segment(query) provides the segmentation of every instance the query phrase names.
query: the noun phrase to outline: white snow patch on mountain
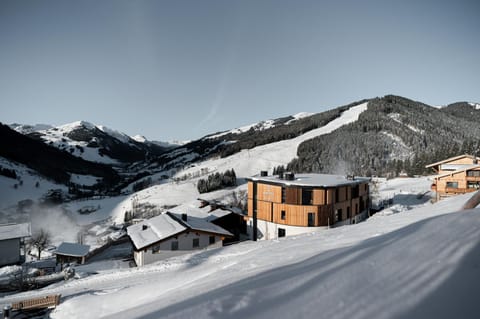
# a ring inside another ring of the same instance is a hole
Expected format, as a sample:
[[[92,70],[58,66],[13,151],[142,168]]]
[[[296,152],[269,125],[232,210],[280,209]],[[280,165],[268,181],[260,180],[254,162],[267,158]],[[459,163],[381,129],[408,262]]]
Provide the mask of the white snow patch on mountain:
[[[315,113],[301,112],[294,115],[293,114],[293,119],[286,122],[287,125],[297,120],[312,116]]]
[[[419,129],[409,124],[406,124],[401,121],[401,114],[395,113],[390,113],[388,116],[393,120],[397,122],[398,123],[402,124],[407,127],[411,130],[418,133],[424,134],[424,130]]]
[[[480,108],[480,104],[478,103],[470,103],[468,104],[472,106],[477,110],[479,110]]]

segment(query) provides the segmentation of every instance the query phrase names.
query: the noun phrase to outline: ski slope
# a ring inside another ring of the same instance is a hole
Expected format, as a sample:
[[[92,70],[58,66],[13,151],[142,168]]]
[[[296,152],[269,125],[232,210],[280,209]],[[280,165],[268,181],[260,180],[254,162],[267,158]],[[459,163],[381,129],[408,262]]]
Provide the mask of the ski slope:
[[[339,117],[320,128],[308,132],[295,138],[281,141],[260,146],[248,150],[244,150],[229,157],[210,160],[205,161],[197,164],[193,167],[178,173],[180,175],[191,173],[193,174],[207,168],[211,171],[217,171],[222,172],[228,169],[234,168],[238,177],[247,177],[258,174],[262,170],[272,170],[274,166],[286,165],[297,156],[297,150],[299,145],[305,141],[331,132],[349,123],[355,122],[360,114],[367,109],[368,102],[350,108],[343,112]]]
[[[0,298],[0,305],[25,298],[61,292],[63,298],[62,302],[51,314],[52,318],[273,318],[454,318],[476,318],[475,298],[480,290],[480,256],[478,252],[480,241],[480,210],[454,212],[471,196],[463,195],[406,212],[385,216],[377,215],[362,223],[278,240],[245,243],[173,258],[140,268],[104,270],[99,274],[38,290]]]

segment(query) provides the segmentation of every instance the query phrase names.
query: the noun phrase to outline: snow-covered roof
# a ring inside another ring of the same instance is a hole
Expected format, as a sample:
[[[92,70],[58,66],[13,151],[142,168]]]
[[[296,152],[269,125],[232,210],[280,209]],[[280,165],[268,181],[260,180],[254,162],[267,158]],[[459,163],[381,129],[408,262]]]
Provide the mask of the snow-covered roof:
[[[247,180],[264,182],[281,185],[290,186],[299,186],[322,187],[334,187],[346,185],[353,185],[361,183],[369,182],[371,179],[363,177],[358,177],[348,178],[342,175],[316,174],[295,174],[294,180],[281,179],[278,175],[268,176],[254,176],[250,178],[247,178]]]
[[[441,164],[440,166],[441,170],[448,170],[452,171],[463,170],[471,168],[478,166],[477,164]]]
[[[138,250],[148,246],[172,236],[173,236],[187,229],[187,228],[169,215],[167,214],[163,214],[133,225],[127,228],[127,233]]]
[[[212,211],[211,211],[206,219],[206,220],[210,222],[217,219],[221,218],[228,215],[232,213],[232,212],[227,210],[221,209],[216,209]]]
[[[87,255],[90,249],[90,245],[84,245],[76,243],[72,243],[64,242],[56,249],[55,253],[58,255],[61,255],[77,257],[83,257]]]
[[[27,237],[31,236],[31,230],[30,223],[24,223],[20,224],[16,224],[0,225],[0,240],[5,240],[10,239]]]
[[[196,217],[186,215],[186,220],[182,219],[182,214],[178,214],[167,212],[167,214],[178,220],[178,221],[186,226],[192,230],[201,231],[227,236],[234,236],[230,232],[204,219]]]

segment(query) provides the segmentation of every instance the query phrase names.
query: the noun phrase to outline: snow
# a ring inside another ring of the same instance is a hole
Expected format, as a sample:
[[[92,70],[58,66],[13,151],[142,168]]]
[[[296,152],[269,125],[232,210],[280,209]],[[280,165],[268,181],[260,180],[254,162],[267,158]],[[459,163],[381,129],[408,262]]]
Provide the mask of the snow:
[[[167,214],[163,214],[152,218],[133,225],[127,228],[127,232],[137,249],[141,249],[162,240],[175,235],[187,229],[187,228]]]
[[[286,122],[287,125],[297,120],[312,116],[315,113],[301,112],[294,115],[293,114],[293,119]]]
[[[480,110],[480,103],[469,103],[469,105],[470,105],[476,109],[476,110]]]
[[[17,238],[22,238],[31,236],[31,228],[29,223],[24,223],[20,224],[0,225],[0,240],[12,239]]]
[[[323,317],[334,318],[408,318],[416,317],[441,318],[459,317],[476,318],[475,299],[479,291],[478,254],[473,254],[480,245],[480,210],[454,213],[471,195],[461,195],[433,204],[429,203],[412,210],[388,216],[375,215],[365,222],[277,240],[243,243],[171,258],[139,268],[109,270],[104,265],[102,273],[37,290],[0,298],[0,305],[20,299],[57,293],[62,293],[62,302],[51,314],[51,318],[76,318],[95,317],[118,318],[208,318],[217,317],[240,318],[281,318],[317,317],[320,308]],[[387,186],[393,190],[398,185],[409,185],[414,188],[414,179],[399,179]]]
[[[234,235],[224,229],[214,224],[209,222],[202,218],[187,215],[187,219],[185,222],[182,218],[182,214],[168,213],[176,217],[178,220],[182,220],[182,224],[183,223],[193,230],[204,231],[206,232],[229,236],[233,236]]]
[[[295,174],[294,180],[290,180],[282,179],[275,175],[265,176],[261,176],[257,175],[251,178],[251,180],[256,181],[263,181],[271,183],[285,185],[308,186],[315,186],[330,187],[342,185],[350,185],[368,182],[369,178],[356,177],[353,179],[349,179],[345,176],[326,174]]]
[[[56,249],[55,253],[57,254],[69,256],[82,257],[87,255],[90,249],[90,246],[76,243],[70,243],[64,242]]]
[[[411,125],[403,123],[401,120],[401,115],[398,113],[390,113],[388,116],[393,120],[397,122],[398,123],[405,125],[407,127],[411,130],[418,133],[424,134],[424,130],[419,129]]]
[[[70,180],[71,182],[79,185],[92,186],[98,183],[99,177],[89,175],[71,174],[71,178]]]

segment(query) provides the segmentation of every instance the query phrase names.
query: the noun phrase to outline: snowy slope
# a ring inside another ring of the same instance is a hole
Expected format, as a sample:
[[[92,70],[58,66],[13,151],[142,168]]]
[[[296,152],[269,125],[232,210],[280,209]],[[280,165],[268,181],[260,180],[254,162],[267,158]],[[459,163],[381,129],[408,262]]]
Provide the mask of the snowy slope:
[[[451,318],[455,317],[476,318],[477,313],[475,299],[480,289],[479,255],[471,253],[478,250],[480,242],[480,210],[449,214],[458,209],[469,196],[459,196],[432,205],[390,216],[375,216],[366,222],[280,240],[245,243],[169,259],[143,268],[115,270],[43,289],[0,298],[0,305],[27,297],[56,293],[62,293],[63,301],[51,314],[53,318],[192,318],[314,318]]]
[[[248,177],[257,174],[262,170],[272,170],[275,166],[288,164],[292,159],[296,157],[298,146],[305,141],[324,134],[327,134],[346,124],[356,121],[361,112],[366,111],[368,102],[353,107],[342,113],[341,116],[322,127],[308,132],[295,138],[256,147],[248,150],[244,150],[229,157],[210,160],[198,163],[193,167],[179,173],[179,175],[191,173],[192,175],[208,168],[211,172],[216,170],[222,172],[228,169],[234,168],[238,177]]]

